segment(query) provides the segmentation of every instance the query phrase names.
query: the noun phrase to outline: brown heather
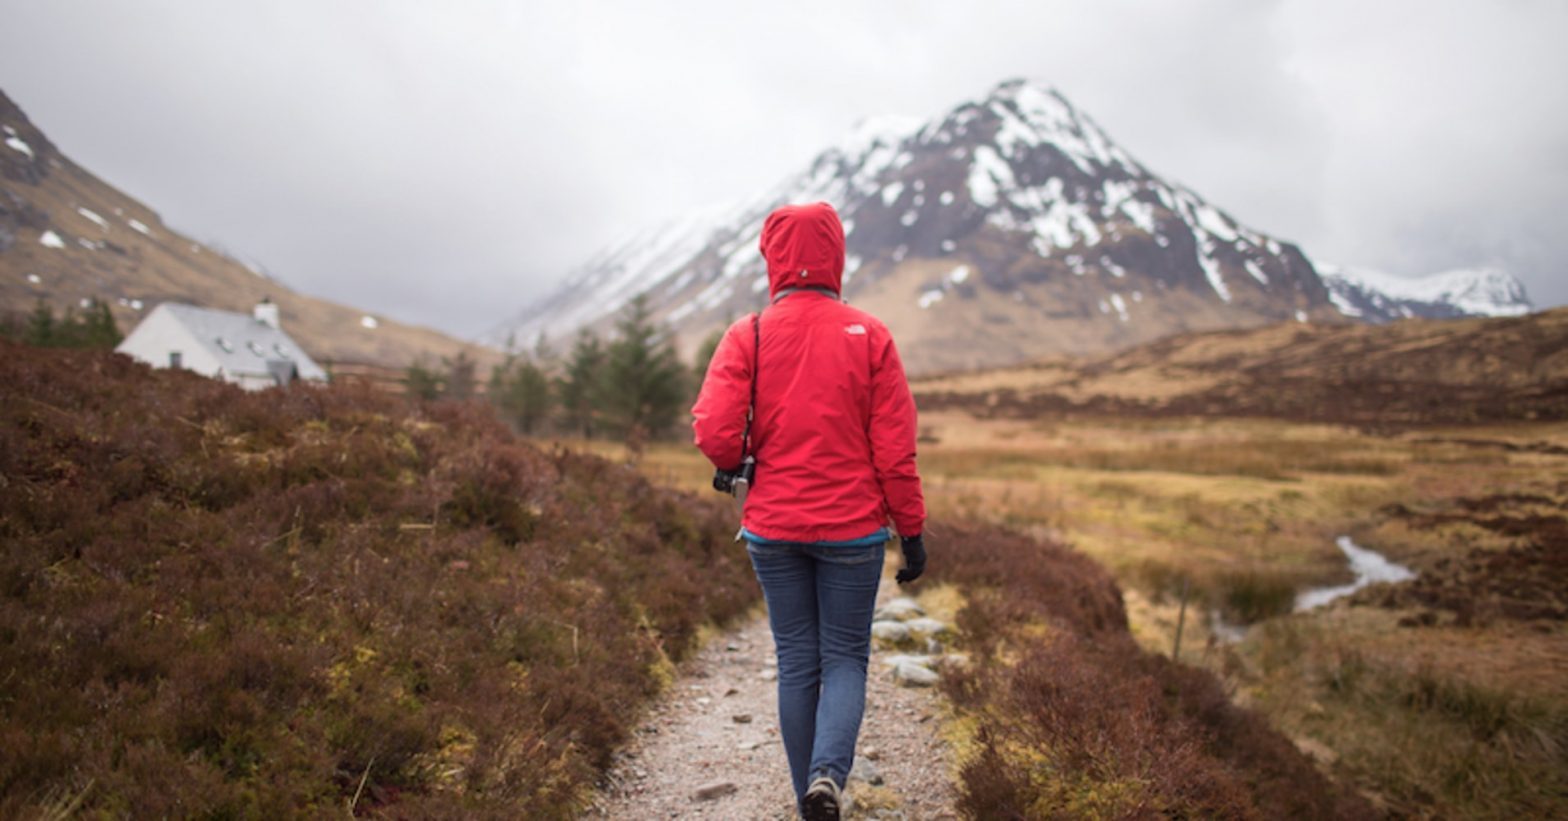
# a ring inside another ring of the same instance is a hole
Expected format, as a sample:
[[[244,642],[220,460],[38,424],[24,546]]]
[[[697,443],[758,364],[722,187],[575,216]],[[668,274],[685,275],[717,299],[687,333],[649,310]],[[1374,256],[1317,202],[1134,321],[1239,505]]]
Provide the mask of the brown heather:
[[[1371,808],[1321,775],[1307,758],[1257,714],[1233,705],[1213,675],[1140,650],[1128,630],[1120,592],[1108,574],[1086,556],[994,526],[938,524],[931,530],[951,551],[931,566],[934,580],[957,584],[968,591],[968,602],[958,619],[972,662],[943,681],[973,742],[960,771],[961,809],[971,817],[989,819],[1080,818],[1370,818]]]
[[[354,811],[398,817],[569,817],[647,701],[693,644],[698,625],[730,619],[758,598],[749,567],[730,541],[725,509],[648,483],[629,468],[565,451],[545,452],[517,440],[480,404],[412,405],[341,389],[246,392],[189,374],[150,370],[108,353],[44,350],[0,343],[0,817],[295,817]]]
[[[564,818],[576,814],[614,751],[705,623],[720,623],[753,605],[758,593],[724,506],[650,484],[629,467],[562,449],[546,452],[513,437],[482,404],[419,404],[337,388],[249,393],[189,374],[150,370],[108,353],[41,350],[0,342],[0,788],[0,817],[313,817],[343,812],[399,818]],[[1141,651],[1130,636],[1120,591],[1103,568],[1084,555],[995,526],[937,523],[933,580],[958,585],[967,601],[957,620],[973,662],[944,684],[970,740],[960,776],[963,810],[973,818],[1118,817],[1357,817],[1368,813],[1253,713],[1234,707],[1212,675]]]

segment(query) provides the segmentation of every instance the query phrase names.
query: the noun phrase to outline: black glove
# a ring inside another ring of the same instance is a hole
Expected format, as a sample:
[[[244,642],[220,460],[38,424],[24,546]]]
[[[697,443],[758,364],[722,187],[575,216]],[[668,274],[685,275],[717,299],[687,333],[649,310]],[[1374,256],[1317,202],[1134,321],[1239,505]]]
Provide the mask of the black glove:
[[[917,579],[922,575],[925,568],[927,558],[922,535],[901,538],[901,546],[904,559],[904,567],[896,572],[896,581],[901,584],[909,583]]]

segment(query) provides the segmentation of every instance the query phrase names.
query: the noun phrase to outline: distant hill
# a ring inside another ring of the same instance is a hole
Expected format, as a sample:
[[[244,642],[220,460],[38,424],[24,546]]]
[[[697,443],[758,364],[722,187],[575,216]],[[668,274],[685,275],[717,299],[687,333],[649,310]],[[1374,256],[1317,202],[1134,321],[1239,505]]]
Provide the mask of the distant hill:
[[[1320,264],[1316,266],[1330,292],[1330,299],[1344,315],[1370,322],[1385,322],[1405,318],[1443,319],[1470,316],[1518,316],[1531,312],[1532,306],[1521,282],[1498,268],[1459,269],[1415,278],[1398,277],[1370,269]]]
[[[490,351],[430,329],[409,325],[296,292],[257,268],[172,230],[151,208],[99,179],[63,154],[8,96],[0,95],[0,311],[30,311],[41,298],[60,310],[93,298],[107,301],[125,333],[162,300],[244,312],[267,296],[280,305],[284,329],[317,361],[353,361],[401,367],[420,357],[450,357],[465,349],[476,358],[489,359]]]
[[[783,203],[826,200],[840,210],[847,234],[846,298],[888,322],[911,373],[1006,365],[1054,354],[1101,354],[1186,331],[1262,326],[1282,321],[1376,321],[1407,316],[1450,316],[1475,314],[1468,302],[1445,303],[1439,293],[1427,304],[1380,294],[1365,280],[1350,298],[1330,288],[1301,248],[1246,224],[1197,193],[1142,165],[1060,91],[1023,80],[1009,80],[929,121],[885,117],[867,121],[797,174],[747,204],[689,214],[637,234],[591,258],[559,291],[525,310],[489,337],[531,339],[540,331],[558,339],[582,327],[603,328],[625,300],[645,292],[657,318],[671,324],[688,350],[728,320],[765,304],[767,281],[757,246],[762,220]]]
[[[958,408],[985,415],[1022,416],[1078,412],[1156,415],[1221,415],[1281,417],[1300,420],[1381,425],[1568,419],[1568,307],[1518,317],[1403,321],[1381,325],[1329,325],[1286,323],[1259,329],[1183,334],[1116,354],[1093,358],[1044,360],[1026,366],[927,378],[913,383],[922,410]]]

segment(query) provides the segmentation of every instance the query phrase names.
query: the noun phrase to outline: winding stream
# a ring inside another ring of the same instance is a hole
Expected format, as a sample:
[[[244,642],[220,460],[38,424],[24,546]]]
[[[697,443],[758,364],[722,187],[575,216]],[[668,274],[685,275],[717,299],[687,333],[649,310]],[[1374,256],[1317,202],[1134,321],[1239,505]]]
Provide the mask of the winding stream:
[[[1340,536],[1334,541],[1346,558],[1355,580],[1347,584],[1311,588],[1297,594],[1294,605],[1294,612],[1303,612],[1320,607],[1375,583],[1396,583],[1414,579],[1417,575],[1405,566],[1391,562],[1381,554],[1358,545],[1348,536]],[[1236,643],[1245,638],[1251,625],[1230,624],[1224,617],[1220,609],[1214,608],[1209,611],[1209,628],[1211,633],[1223,643]]]
[[[1347,535],[1336,538],[1336,544],[1346,557],[1355,580],[1348,584],[1309,589],[1297,595],[1294,608],[1298,612],[1314,609],[1376,583],[1395,583],[1415,579],[1415,573],[1405,566],[1391,562],[1379,553],[1355,544]]]

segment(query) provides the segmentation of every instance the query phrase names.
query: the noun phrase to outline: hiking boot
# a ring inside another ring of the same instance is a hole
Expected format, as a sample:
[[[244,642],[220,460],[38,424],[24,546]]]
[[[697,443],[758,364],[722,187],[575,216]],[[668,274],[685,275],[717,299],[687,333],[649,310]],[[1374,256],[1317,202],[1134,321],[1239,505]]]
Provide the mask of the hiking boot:
[[[837,784],[830,776],[822,775],[812,781],[802,800],[802,813],[805,821],[840,821],[842,794]]]

